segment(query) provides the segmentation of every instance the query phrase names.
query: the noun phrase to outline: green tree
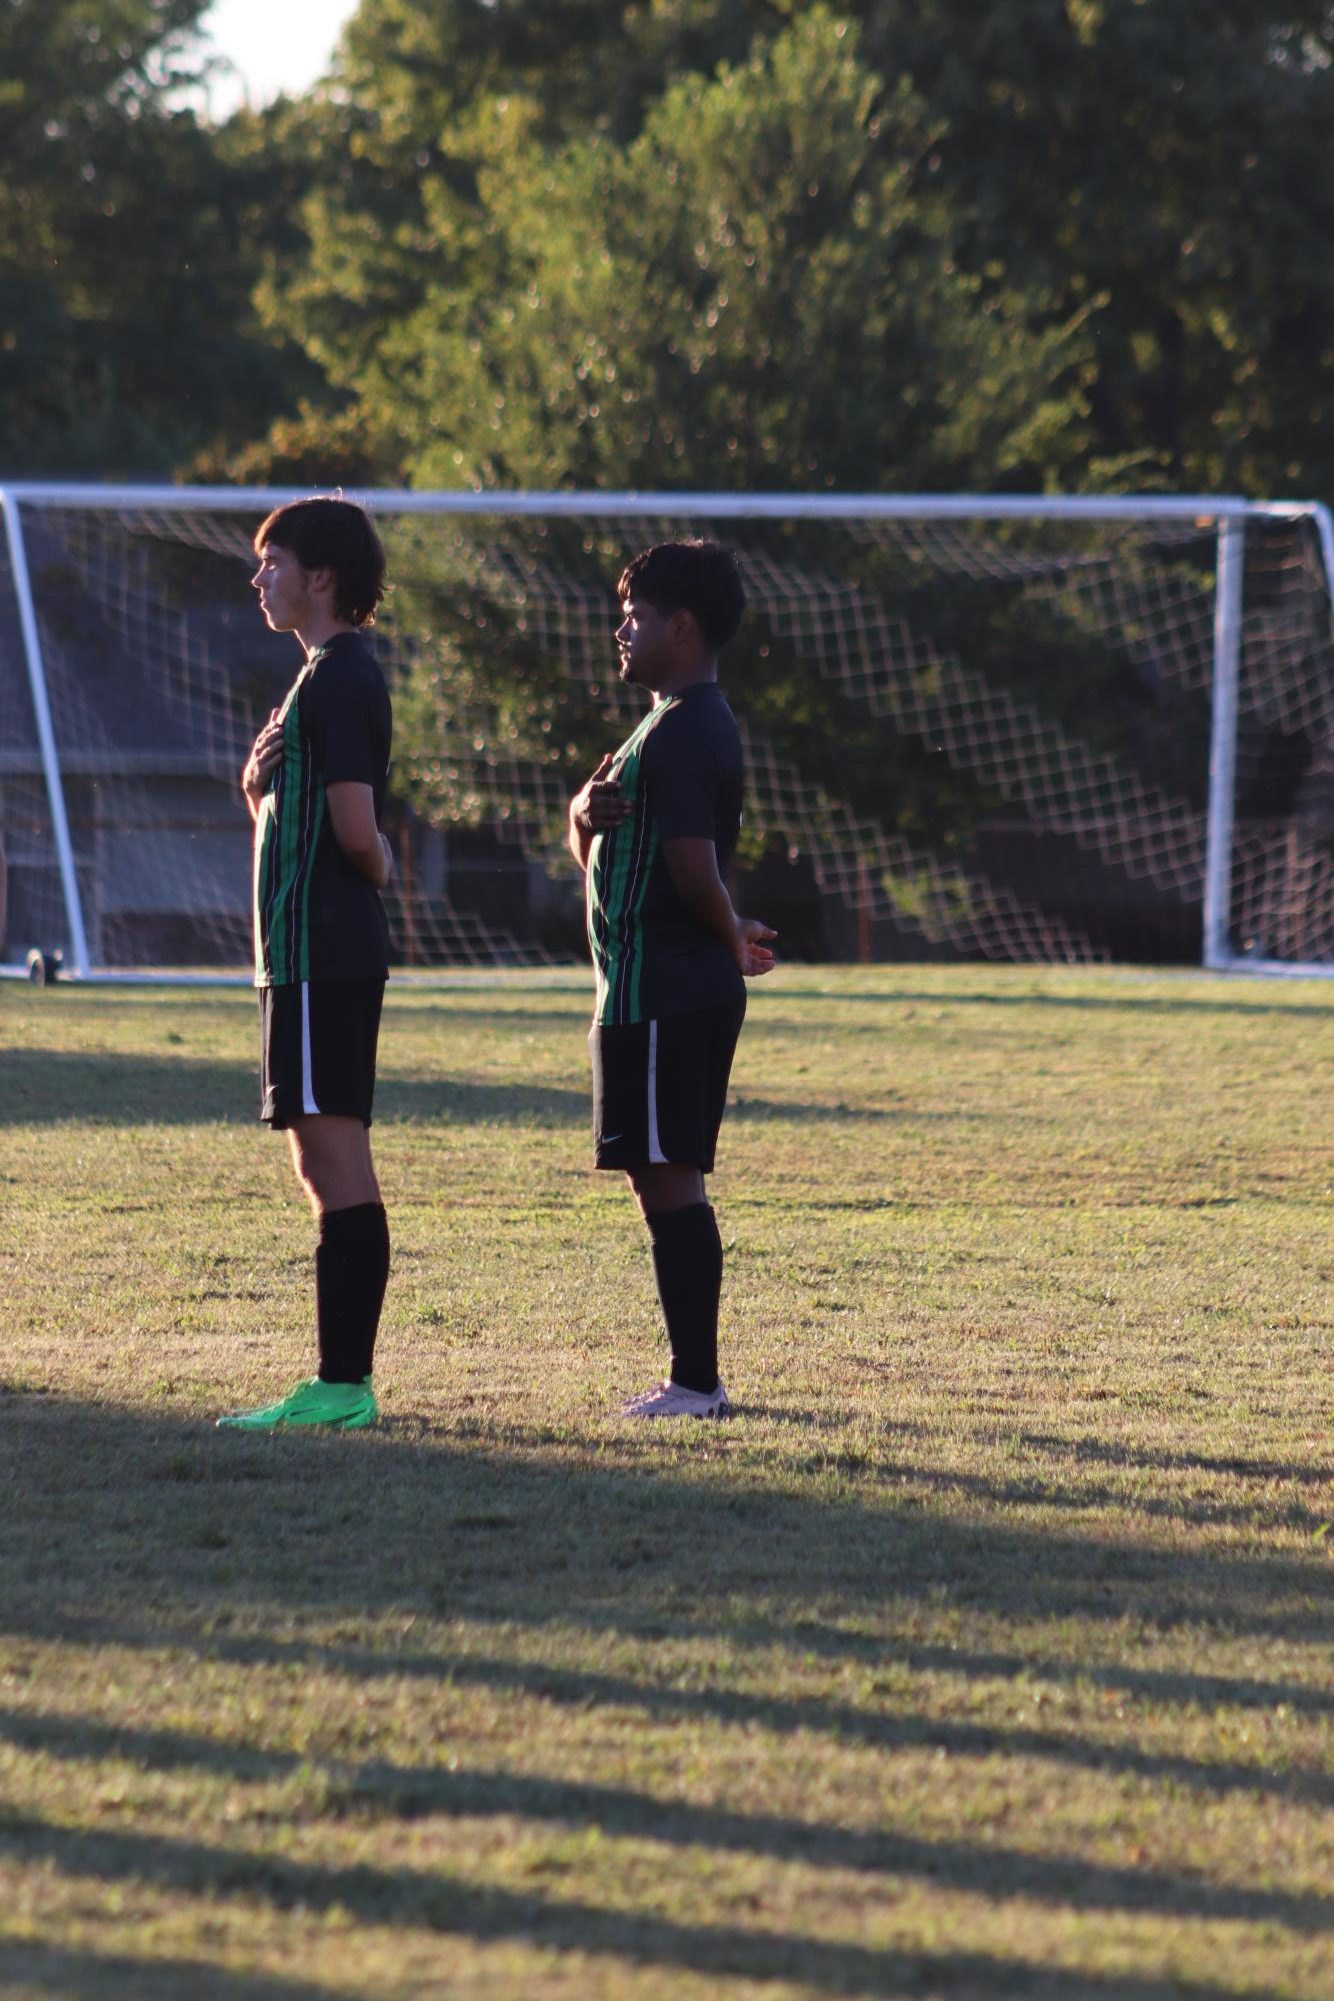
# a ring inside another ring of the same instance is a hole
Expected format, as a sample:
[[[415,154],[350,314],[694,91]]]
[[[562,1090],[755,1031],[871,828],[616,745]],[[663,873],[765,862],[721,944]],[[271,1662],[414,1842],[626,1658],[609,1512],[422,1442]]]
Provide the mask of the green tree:
[[[489,224],[478,192],[491,107],[522,101],[533,140],[549,148],[598,131],[621,144],[636,133],[670,78],[745,56],[756,33],[781,27],[793,10],[792,0],[657,0],[650,6],[593,0],[435,0],[364,0],[344,31],[327,84],[286,113],[286,136],[317,168],[300,207],[306,254],[268,257],[259,296],[266,321],[277,329],[300,328],[303,345],[336,392],[357,393],[364,371],[379,353],[387,330],[410,318],[430,291],[444,283],[466,293],[483,281],[486,262],[477,258]],[[393,455],[400,439],[366,432],[370,456]]]
[[[1325,0],[868,0],[859,6],[868,57],[890,76],[907,70],[945,133],[924,164],[949,205],[959,263],[982,279],[1053,297],[1066,312],[1099,297],[1092,413],[1100,453],[1140,459],[1139,479],[1193,489],[1329,491],[1334,485],[1334,270],[1327,252],[1334,226],[1334,193],[1326,167],[1334,122],[1334,11]]]
[[[628,147],[598,137],[549,153],[533,137],[533,106],[494,107],[481,147],[480,196],[488,221],[485,280],[465,296],[442,284],[387,341],[362,384],[370,422],[415,440],[406,467],[418,485],[876,489],[958,486],[984,462],[994,484],[1037,484],[1082,467],[1090,341],[1083,322],[1045,324],[1029,303],[981,286],[952,267],[945,218],[914,170],[932,135],[925,109],[905,84],[891,94],[859,58],[848,26],[817,10],[713,81],[687,77],[665,94]],[[399,748],[416,803],[435,817],[474,812],[468,768],[442,759],[440,745],[482,739],[514,756],[581,770],[606,738],[605,689],[552,674],[548,647],[516,601],[500,529],[489,540],[436,528],[396,556],[400,612],[423,643],[399,692]],[[881,800],[888,784],[906,821],[918,808],[912,752],[890,778],[882,728],[819,686],[781,638],[757,627],[728,670],[750,716],[809,765],[827,745],[844,790]],[[624,552],[615,537],[581,537],[550,530],[541,559],[596,602]]]
[[[269,169],[257,159],[227,161],[214,135],[181,100],[200,75],[196,24],[205,0],[4,0],[0,7],[0,139],[7,168],[0,189],[0,421],[7,470],[169,470],[211,435],[250,436],[302,386],[320,381],[294,342],[284,347],[262,331],[249,299],[255,275],[246,232],[267,223]]]
[[[1327,172],[1334,30],[1325,0],[851,0],[837,11],[860,31],[862,57],[887,82],[881,111],[890,121],[909,81],[926,139],[910,174],[914,193],[930,196],[950,258],[1003,317],[1006,300],[1034,301],[1041,327],[1094,309],[1088,436],[1094,467],[1051,461],[1041,479],[1322,492],[1334,484],[1330,242],[1334,204]],[[356,398],[373,363],[412,374],[417,362],[400,332],[440,289],[473,296],[494,282],[495,121],[512,119],[518,144],[546,153],[597,137],[617,153],[640,135],[671,79],[743,62],[754,42],[811,13],[804,0],[666,0],[615,7],[592,0],[440,0],[365,0],[348,29],[330,88],[302,112],[316,183],[302,213],[310,254],[284,260],[264,298],[272,323],[301,327],[308,349],[337,389]],[[967,484],[996,484],[984,427]],[[393,459],[412,439],[389,428],[375,446]],[[941,399],[951,404],[956,386],[941,367]],[[376,396],[382,422],[394,398]]]
[[[474,288],[433,285],[416,314],[389,332],[361,384],[365,403],[416,441],[407,468],[418,483],[886,488],[955,485],[987,467],[987,485],[1034,485],[1075,473],[1087,450],[1082,389],[1092,354],[1081,320],[1057,322],[1036,303],[962,274],[952,260],[948,213],[918,181],[917,160],[935,142],[927,108],[905,83],[892,92],[859,60],[852,29],[817,9],[742,64],[672,85],[628,147],[597,137],[549,154],[535,141],[533,107],[510,100],[479,135],[479,192],[488,227]]]

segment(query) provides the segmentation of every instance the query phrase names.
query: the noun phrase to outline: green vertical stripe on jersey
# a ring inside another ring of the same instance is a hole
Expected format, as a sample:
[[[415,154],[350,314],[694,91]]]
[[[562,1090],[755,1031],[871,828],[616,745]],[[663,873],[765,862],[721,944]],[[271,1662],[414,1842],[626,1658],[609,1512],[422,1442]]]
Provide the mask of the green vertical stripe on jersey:
[[[323,812],[323,784],[316,772],[300,727],[299,689],[306,676],[304,671],[290,692],[282,712],[282,767],[260,808],[259,852],[255,874],[257,979],[286,984],[309,978],[309,879]],[[308,818],[312,827],[309,839],[303,835]]]
[[[647,806],[637,788],[639,743],[650,718],[646,719],[618,755],[613,774],[623,783],[634,788],[635,812],[613,834],[601,836],[598,866],[592,879],[594,903],[600,921],[598,928],[605,956],[600,965],[600,992],[599,1021],[620,1020],[619,988],[626,957],[633,944],[626,931],[631,914],[626,908],[626,895],[633,859],[642,839]]]
[[[298,977],[291,964],[291,932],[292,906],[300,848],[300,832],[303,804],[302,794],[303,762],[299,718],[299,699],[294,697],[285,716],[283,733],[284,777],[279,815],[278,886],[270,922],[275,982],[287,983]]]
[[[634,795],[635,812],[610,835],[597,836],[590,851],[587,879],[587,911],[597,979],[595,1019],[600,1025],[638,1020],[643,961],[642,910],[659,843],[639,777],[644,741],[676,701],[673,696],[650,711],[616,755],[611,773]]]
[[[637,801],[636,813],[617,830],[620,838],[612,842],[612,859],[603,905],[607,928],[608,969],[607,977],[614,1005],[622,967],[630,943],[625,934],[625,900],[633,856],[638,846],[645,807],[643,801]],[[637,773],[637,759],[626,759],[621,768],[622,772],[630,771],[632,776]]]

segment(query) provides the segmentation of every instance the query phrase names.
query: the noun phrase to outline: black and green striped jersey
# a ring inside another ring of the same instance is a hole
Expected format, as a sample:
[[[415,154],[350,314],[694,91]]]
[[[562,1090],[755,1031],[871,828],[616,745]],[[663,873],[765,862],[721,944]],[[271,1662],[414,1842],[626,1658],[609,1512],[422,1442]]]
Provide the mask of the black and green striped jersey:
[[[392,729],[390,700],[384,679],[371,650],[358,633],[340,633],[313,654],[282,704],[283,754],[256,818],[254,855],[255,985],[262,987],[331,978],[385,978],[388,968],[388,927],[380,896],[368,878],[348,861],[338,845],[328,813],[326,787],[349,780],[372,785],[377,821],[383,811]]]
[[[593,837],[585,876],[588,932],[597,979],[594,1021],[603,1025],[632,1023],[719,1004],[744,992],[744,981],[730,949],[694,920],[676,890],[662,854],[662,842],[677,838],[712,838],[722,872],[735,850],[741,822],[742,756],[736,721],[717,683],[706,681],[659,702],[616,753],[610,772],[633,810],[616,829]]]

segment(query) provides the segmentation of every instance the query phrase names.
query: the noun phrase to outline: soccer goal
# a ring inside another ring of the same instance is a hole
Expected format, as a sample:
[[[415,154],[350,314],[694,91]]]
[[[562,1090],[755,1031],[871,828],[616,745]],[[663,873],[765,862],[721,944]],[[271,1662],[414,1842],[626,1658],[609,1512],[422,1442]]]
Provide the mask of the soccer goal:
[[[579,882],[562,844],[567,796],[640,713],[614,675],[615,576],[636,548],[673,535],[719,535],[739,552],[751,608],[724,675],[747,744],[749,808],[736,865],[740,900],[775,923],[792,957],[1190,963],[1295,974],[1334,970],[1334,531],[1323,507],[1214,498],[382,493],[365,494],[386,545],[393,588],[375,638],[394,692],[396,727],[388,827],[398,863],[388,900],[396,961],[420,969],[558,963],[581,955]],[[294,642],[264,628],[249,588],[253,528],[288,491],[27,484],[0,489],[5,531],[0,557],[0,971],[95,978],[245,979],[249,953],[249,827],[237,777],[253,735],[300,665]]]

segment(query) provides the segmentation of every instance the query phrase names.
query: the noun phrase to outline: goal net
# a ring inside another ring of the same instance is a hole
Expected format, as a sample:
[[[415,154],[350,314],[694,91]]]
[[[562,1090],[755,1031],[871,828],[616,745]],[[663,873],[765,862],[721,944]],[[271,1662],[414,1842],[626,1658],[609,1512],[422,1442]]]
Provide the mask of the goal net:
[[[788,957],[1242,964],[1317,969],[1334,964],[1334,747],[1329,522],[1319,508],[1202,500],[1031,501],[969,498],[404,494],[366,495],[386,545],[392,589],[374,638],[395,698],[395,755],[386,825],[398,862],[388,899],[396,962],[417,967],[541,964],[581,955],[581,886],[563,845],[567,797],[643,711],[615,677],[616,575],[637,548],[675,535],[717,535],[739,553],[751,609],[724,666],[748,759],[747,818],[735,866],[738,901],[776,926]],[[153,966],[242,976],[249,960],[249,825],[237,781],[250,741],[300,666],[296,643],[263,627],[249,584],[253,528],[286,492],[29,486],[5,489],[0,574],[0,834],[5,858],[0,960],[21,970],[30,952],[63,953],[66,970],[122,973]]]

